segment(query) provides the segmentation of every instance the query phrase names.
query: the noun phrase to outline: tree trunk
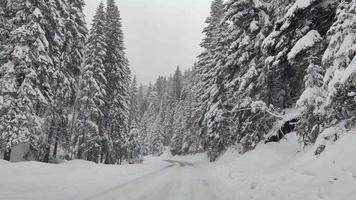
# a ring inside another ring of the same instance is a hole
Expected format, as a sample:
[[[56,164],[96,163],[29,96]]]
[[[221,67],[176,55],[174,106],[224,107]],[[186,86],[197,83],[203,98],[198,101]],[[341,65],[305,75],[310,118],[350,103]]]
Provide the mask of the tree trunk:
[[[106,152],[105,162],[103,163],[107,164],[111,164],[109,151]]]
[[[51,124],[47,140],[46,148],[45,153],[46,151],[45,156],[43,162],[49,163],[50,157],[51,143],[54,132],[53,127],[54,123],[52,120]]]
[[[83,131],[82,138],[81,138],[79,143],[78,146],[79,144],[78,149],[78,153],[77,155],[78,159],[83,159],[83,145],[85,141],[85,135]]]
[[[7,150],[6,150],[4,154],[4,160],[9,161],[10,161],[11,157],[11,149]]]
[[[103,163],[104,159],[104,152],[105,151],[101,150],[100,157],[100,163]]]
[[[56,158],[57,157],[58,145],[59,140],[58,133],[55,140],[55,143],[53,153],[53,158]]]

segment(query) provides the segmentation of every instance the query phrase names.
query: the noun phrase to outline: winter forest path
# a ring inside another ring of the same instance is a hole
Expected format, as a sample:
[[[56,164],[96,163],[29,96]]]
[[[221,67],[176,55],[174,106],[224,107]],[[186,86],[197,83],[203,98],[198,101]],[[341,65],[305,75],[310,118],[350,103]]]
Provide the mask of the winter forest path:
[[[223,196],[226,194],[219,190],[213,179],[203,170],[200,167],[188,162],[171,160],[164,160],[171,164],[157,171],[136,179],[102,192],[89,198],[88,200],[164,200],[228,200],[229,198]]]

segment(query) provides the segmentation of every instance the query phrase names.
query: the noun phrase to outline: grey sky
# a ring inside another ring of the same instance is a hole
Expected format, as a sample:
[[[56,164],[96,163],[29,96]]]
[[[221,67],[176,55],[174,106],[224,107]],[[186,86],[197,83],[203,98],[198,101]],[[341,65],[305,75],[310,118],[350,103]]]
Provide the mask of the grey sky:
[[[133,73],[137,75],[139,81],[145,83],[152,82],[160,75],[168,75],[174,72],[175,68],[179,65],[183,69],[190,68],[196,60],[196,56],[200,53],[201,50],[199,45],[203,37],[202,30],[205,25],[204,22],[210,11],[210,0],[116,0],[120,10],[123,21],[123,29],[125,36],[125,44],[127,49],[127,53]],[[87,22],[90,23],[93,15],[100,0],[85,0],[86,4],[85,13],[87,17]]]

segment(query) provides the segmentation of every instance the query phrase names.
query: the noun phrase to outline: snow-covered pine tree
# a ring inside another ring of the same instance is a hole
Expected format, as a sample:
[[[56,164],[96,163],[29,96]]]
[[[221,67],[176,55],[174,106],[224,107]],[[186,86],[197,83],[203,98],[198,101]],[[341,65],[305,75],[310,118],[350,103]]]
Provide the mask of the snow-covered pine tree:
[[[69,107],[68,103],[74,96],[75,86],[75,79],[70,74],[65,65],[65,57],[68,57],[66,48],[71,48],[66,45],[66,31],[65,20],[68,15],[68,6],[66,0],[50,0],[46,2],[48,6],[44,13],[46,21],[44,27],[49,43],[49,50],[53,61],[54,69],[53,78],[51,81],[51,87],[54,92],[51,102],[47,109],[47,113],[44,117],[44,130],[46,134],[46,139],[44,143],[45,147],[45,151],[43,157],[43,162],[49,162],[51,159],[51,147],[54,146],[53,155],[56,156],[59,140],[59,138],[63,139],[66,134],[67,118]]]
[[[75,130],[72,137],[75,148],[76,158],[81,159],[87,159],[92,161],[99,162],[99,157],[103,153],[101,148],[105,149],[105,156],[110,152],[109,146],[111,142],[107,139],[106,135],[104,110],[106,93],[106,85],[107,81],[104,75],[105,73],[106,47],[105,35],[104,31],[105,23],[105,15],[104,4],[101,2],[93,19],[93,23],[89,35],[86,54],[85,57],[85,65],[83,69],[79,85],[80,87],[80,91],[78,95],[76,106],[77,106],[76,110],[77,115],[75,124]],[[103,144],[105,148],[102,147]]]
[[[161,121],[159,117],[157,117],[154,122],[150,127],[149,130],[149,136],[148,140],[149,144],[149,153],[154,156],[161,156],[164,150],[163,139],[163,134]]]
[[[338,6],[336,15],[336,19],[332,26],[328,32],[327,37],[330,42],[323,56],[323,62],[326,72],[324,79],[324,87],[327,91],[325,103],[322,106],[320,113],[327,119],[326,126],[332,126],[344,120],[347,120],[347,128],[351,128],[356,126],[355,118],[356,102],[355,95],[356,89],[356,74],[356,57],[355,59],[356,51],[356,0],[350,1],[342,1]]]
[[[155,87],[154,87],[150,85],[149,88],[146,99],[147,105],[147,110],[144,114],[141,120],[140,127],[139,125],[140,137],[140,142],[143,155],[147,155],[152,153],[152,146],[153,130],[156,128],[152,128],[158,124],[155,124],[157,117],[158,112],[159,114],[159,107],[157,97],[157,93]]]
[[[1,146],[5,151],[5,159],[9,160],[11,148],[20,143],[30,143],[32,149],[36,152],[42,151],[43,147],[41,142],[41,122],[40,118],[45,115],[46,108],[50,103],[53,93],[50,82],[53,79],[52,74],[55,72],[52,58],[49,52],[49,43],[45,29],[46,25],[46,18],[45,14],[50,8],[48,3],[40,1],[30,2],[22,0],[16,0],[12,1],[8,1],[6,7],[3,7],[6,14],[6,20],[12,25],[9,36],[5,42],[5,46],[0,54],[2,60],[0,69],[1,79],[1,84],[0,93],[3,99],[5,107],[0,121],[1,139]]]
[[[305,144],[309,144],[315,142],[318,135],[323,125],[323,120],[321,115],[316,112],[319,108],[323,101],[324,96],[322,87],[323,85],[323,79],[325,72],[324,68],[322,66],[321,59],[317,57],[310,57],[310,63],[306,71],[305,82],[305,89],[299,100],[298,99],[297,105],[302,112],[302,116],[299,120],[297,130],[302,139]]]
[[[178,155],[190,153],[195,153],[198,151],[199,141],[199,136],[192,120],[193,102],[192,96],[193,97],[192,93],[190,90],[191,85],[186,85],[183,91],[183,95],[181,101],[177,103],[174,117],[173,130],[173,134],[170,145],[172,154],[174,155]]]
[[[83,11],[85,5],[83,0],[67,0],[68,7],[67,12],[65,18],[65,39],[64,48],[65,52],[63,60],[64,60],[64,67],[69,78],[68,82],[69,86],[68,99],[70,101],[69,104],[73,105],[77,91],[75,90],[78,79],[79,74],[80,76],[80,71],[83,65],[84,58],[85,48],[88,32],[86,25],[85,18]]]
[[[225,28],[220,31],[218,37],[215,51],[219,52],[213,57],[213,64],[215,67],[215,80],[210,87],[207,111],[205,118],[205,123],[207,127],[208,139],[208,143],[211,159],[213,160],[228,146],[240,142],[247,146],[246,150],[252,148],[253,144],[250,140],[260,140],[262,135],[260,130],[252,129],[248,129],[251,133],[244,131],[236,131],[242,129],[245,124],[250,124],[250,116],[255,115],[248,110],[253,101],[252,91],[256,89],[254,83],[258,76],[257,68],[261,58],[261,52],[258,48],[265,36],[266,32],[270,26],[268,16],[265,12],[263,3],[257,5],[252,1],[231,0],[226,3],[225,14],[222,24],[225,24]]]
[[[62,12],[64,28],[63,31],[64,41],[61,52],[61,61],[62,63],[61,68],[62,78],[59,79],[58,91],[61,101],[57,100],[58,104],[56,105],[57,115],[59,119],[59,124],[56,125],[57,127],[53,152],[53,158],[56,158],[59,146],[68,154],[71,148],[71,136],[73,132],[76,114],[75,110],[76,106],[75,104],[78,94],[78,85],[80,73],[84,60],[85,45],[88,33],[86,26],[85,17],[83,13],[84,5],[85,5],[83,0],[66,0],[66,9]]]
[[[138,89],[137,99],[138,103],[138,121],[140,122],[146,109],[147,109],[145,105],[144,104],[145,100],[144,89],[144,85],[142,84],[141,83]]]
[[[218,53],[223,53],[217,50],[217,44],[219,35],[224,29],[225,24],[221,23],[224,16],[224,5],[222,0],[214,0],[211,5],[211,9],[210,16],[206,19],[207,27],[204,28],[203,33],[206,34],[201,46],[205,50],[198,57],[198,62],[195,67],[194,74],[196,81],[195,85],[194,90],[197,94],[198,101],[196,106],[197,118],[198,122],[196,122],[199,126],[203,126],[203,117],[207,109],[210,99],[210,91],[213,84],[215,80],[216,74],[216,67],[213,61],[214,57]]]
[[[182,80],[183,81],[182,73],[179,67],[178,66],[173,77],[172,83],[171,94],[173,98],[175,101],[179,101],[180,100],[183,86]]]
[[[170,150],[173,156],[174,155],[178,155],[182,154],[183,140],[184,135],[186,130],[185,129],[185,117],[184,102],[182,101],[178,103],[175,109],[176,109],[174,117],[173,128],[173,134],[172,138],[170,142]]]
[[[129,130],[134,127],[132,127],[133,124],[135,129],[139,121],[139,117],[138,100],[138,93],[137,82],[136,75],[133,79],[133,80],[130,87],[130,92],[129,111],[128,126]]]
[[[201,131],[199,126],[197,122],[196,114],[197,114],[195,109],[197,104],[197,94],[193,91],[195,81],[194,80],[194,75],[193,71],[188,70],[190,71],[186,71],[185,76],[184,86],[182,94],[182,101],[184,106],[185,116],[185,129],[183,137],[182,150],[182,154],[192,153],[196,153],[202,150],[202,141],[200,135]]]
[[[142,162],[142,157],[139,140],[139,131],[136,126],[135,122],[134,121],[131,125],[131,127],[130,131],[128,135],[128,140],[126,141],[127,155],[127,159],[128,163],[133,164]]]
[[[173,100],[173,98],[169,93],[170,90],[167,88],[164,100],[164,103],[162,107],[161,106],[161,110],[160,114],[162,115],[162,123],[163,135],[164,139],[163,141],[164,145],[168,145],[171,144],[171,140],[173,136],[174,128],[174,123],[176,107],[177,103]]]
[[[108,116],[106,120],[111,139],[115,148],[114,154],[111,155],[113,160],[120,163],[125,153],[124,145],[128,132],[127,128],[128,118],[129,85],[130,83],[130,71],[128,67],[128,59],[125,57],[123,36],[121,19],[119,10],[114,0],[107,0],[106,21],[105,29],[106,43],[106,54],[107,54],[105,63],[106,67],[106,71],[105,76],[107,80],[107,92],[106,99]]]
[[[333,2],[329,1],[307,1],[305,5],[299,6],[299,2],[292,3],[283,18],[275,22],[274,29],[264,41],[262,45],[263,51],[266,56],[266,64],[265,73],[267,77],[266,84],[270,87],[265,90],[270,94],[265,94],[268,98],[266,103],[271,104],[278,108],[284,108],[292,106],[304,91],[304,77],[306,68],[310,65],[308,59],[310,55],[315,55],[312,48],[319,39],[323,38],[333,22],[335,14],[335,6]]]
[[[83,0],[68,0],[68,15],[65,22],[66,24],[66,35],[65,33],[66,38],[65,43],[66,50],[65,65],[69,72],[71,76],[76,78],[80,74],[80,69],[83,63],[84,52],[85,48],[85,43],[87,38],[88,32],[86,25],[85,17],[83,12],[85,4]]]

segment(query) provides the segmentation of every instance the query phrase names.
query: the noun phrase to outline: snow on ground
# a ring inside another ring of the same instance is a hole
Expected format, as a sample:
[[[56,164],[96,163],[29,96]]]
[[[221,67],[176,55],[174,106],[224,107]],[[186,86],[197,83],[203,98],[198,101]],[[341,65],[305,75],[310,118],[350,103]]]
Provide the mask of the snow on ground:
[[[10,162],[3,160],[0,159],[0,166],[3,165],[8,164],[12,164]]]
[[[261,144],[255,150],[240,156],[235,150],[230,150],[223,155],[216,163],[209,164],[205,154],[200,154],[192,156],[181,156],[170,158],[173,160],[189,161],[200,167],[214,178],[217,185],[223,185],[229,194],[230,199],[253,200],[345,200],[356,199],[356,159],[355,155],[356,149],[356,129],[343,135],[339,140],[332,144],[328,144],[324,152],[319,156],[315,156],[314,152],[318,146],[302,148],[295,133],[287,134],[287,138],[278,143]]]
[[[54,200],[77,200],[87,198],[95,194],[117,186],[133,179],[147,175],[163,168],[169,163],[161,162],[159,158],[147,157],[144,165],[124,165],[120,166],[110,165],[102,165],[84,161],[77,160],[66,162],[62,164],[48,164],[37,162],[21,162],[9,164],[4,161],[0,161],[0,200],[45,200],[49,199]]]
[[[124,200],[128,199],[159,200],[198,200],[202,199],[227,200],[252,200],[347,200],[356,199],[356,138],[355,130],[344,134],[335,142],[327,144],[325,151],[320,156],[315,156],[316,146],[303,149],[297,142],[297,136],[293,132],[279,143],[260,144],[254,151],[241,155],[232,149],[227,152],[216,163],[209,163],[206,154],[201,154],[186,156],[171,156],[167,148],[162,157],[146,157],[143,165],[125,165],[121,166],[99,165],[89,162],[76,160],[58,164],[47,164],[35,162],[29,162],[11,163],[0,160],[0,200],[26,199],[30,200],[53,199],[66,199],[70,200],[87,199],[106,199]],[[170,164],[163,160],[172,160]]]
[[[345,200],[356,199],[356,159],[355,155],[356,149],[356,134],[350,132],[338,140],[335,144],[327,146],[327,149],[318,157],[314,155],[315,147],[305,150],[301,149],[297,143],[295,134],[288,135],[288,139],[279,143],[272,143],[260,146],[254,151],[238,156],[233,152],[228,152],[217,162],[207,167],[218,180],[232,191],[235,199],[274,200],[315,200],[319,199],[332,200]]]

